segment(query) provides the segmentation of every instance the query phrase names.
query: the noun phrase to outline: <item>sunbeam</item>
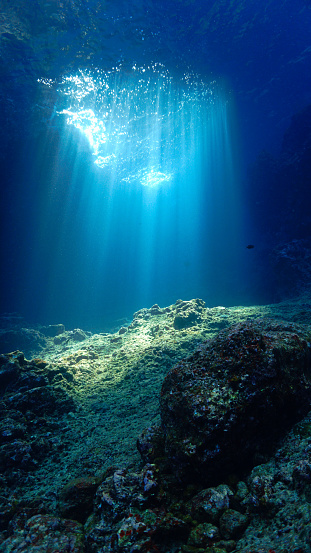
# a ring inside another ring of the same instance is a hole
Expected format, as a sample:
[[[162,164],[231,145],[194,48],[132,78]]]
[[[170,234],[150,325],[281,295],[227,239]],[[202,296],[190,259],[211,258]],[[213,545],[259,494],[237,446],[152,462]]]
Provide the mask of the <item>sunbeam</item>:
[[[199,296],[213,302],[232,298],[240,276],[239,241],[241,223],[237,150],[230,95],[216,81],[205,83],[198,76],[187,74],[178,77],[172,76],[160,63],[145,67],[133,66],[128,72],[119,67],[110,71],[79,71],[76,75],[66,76],[59,86],[59,97],[56,109],[63,139],[58,156],[59,162],[53,169],[53,190],[62,189],[61,166],[72,167],[59,227],[59,250],[49,274],[51,290],[47,297],[64,299],[71,304],[69,312],[93,320],[107,317],[107,310],[131,313],[135,309],[154,303],[170,303],[179,297],[188,298]],[[70,273],[75,275],[68,295],[68,281]],[[81,140],[88,144],[88,153],[81,145]],[[78,292],[84,289],[83,298]]]

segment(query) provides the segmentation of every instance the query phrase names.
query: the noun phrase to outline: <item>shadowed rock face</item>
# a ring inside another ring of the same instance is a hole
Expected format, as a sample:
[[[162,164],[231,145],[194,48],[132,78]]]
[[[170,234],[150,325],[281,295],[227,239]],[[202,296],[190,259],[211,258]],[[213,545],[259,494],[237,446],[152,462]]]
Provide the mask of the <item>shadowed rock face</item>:
[[[64,424],[62,419],[65,413],[75,411],[75,404],[72,398],[59,384],[57,380],[57,373],[47,362],[38,358],[28,362],[24,357],[23,353],[17,351],[6,355],[0,355],[0,470],[2,474],[2,483],[15,483],[17,474],[22,478],[39,467],[46,458],[53,459],[53,455],[59,457],[60,449],[57,444],[61,444],[57,435],[57,430],[61,433]],[[12,512],[9,507],[0,515],[0,532],[5,529]]]
[[[223,331],[214,339],[202,345],[195,354],[171,369],[164,381],[161,394],[161,414],[166,454],[179,477],[186,482],[199,479],[205,482],[221,481],[226,474],[237,472],[255,463],[261,455],[269,451],[290,424],[298,420],[310,409],[311,390],[310,373],[310,353],[309,336],[301,326],[283,323],[264,321],[254,324],[239,324]]]

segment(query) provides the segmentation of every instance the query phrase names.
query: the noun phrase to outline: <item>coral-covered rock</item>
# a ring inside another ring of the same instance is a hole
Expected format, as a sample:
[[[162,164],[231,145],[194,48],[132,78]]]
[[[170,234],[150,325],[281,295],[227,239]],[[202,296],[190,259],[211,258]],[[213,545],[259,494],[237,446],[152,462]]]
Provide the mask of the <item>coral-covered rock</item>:
[[[124,553],[132,551],[169,551],[169,545],[174,541],[176,547],[187,540],[189,533],[189,525],[185,520],[169,510],[163,499],[161,486],[158,480],[158,470],[155,465],[147,464],[138,472],[133,472],[128,469],[110,469],[96,493],[95,504],[95,517],[90,517],[85,526],[86,530],[86,541],[88,549],[91,553],[97,553],[99,550]]]
[[[190,504],[190,512],[193,518],[201,522],[208,522],[217,523],[224,510],[229,508],[230,498],[233,494],[232,490],[226,485],[220,485],[215,488],[211,488],[205,489],[198,493],[192,500]]]
[[[25,441],[21,440],[15,440],[0,447],[0,471],[3,472],[9,467],[18,467],[24,470],[28,470],[34,468],[36,464],[35,460],[33,459],[33,455],[31,445]]]
[[[79,329],[74,329],[74,330],[70,332],[70,339],[77,342],[85,340],[87,337],[87,335],[83,330]]]
[[[25,434],[27,427],[26,421],[23,415],[18,411],[12,411],[5,412],[3,419],[0,415],[0,445],[7,442],[22,438]]]
[[[21,352],[17,351],[6,355],[0,355],[0,470],[7,479],[14,481],[14,473],[23,474],[34,471],[39,467],[39,463],[48,455],[50,459],[57,455],[62,447],[62,439],[57,435],[64,424],[60,420],[66,413],[76,411],[76,405],[68,392],[59,385],[52,385],[59,374],[58,370],[41,359],[26,360]]]
[[[201,547],[205,548],[213,544],[220,537],[219,530],[216,526],[214,526],[210,523],[201,523],[194,527],[191,532],[188,541],[188,545],[196,547]]]
[[[175,305],[176,305],[176,311],[174,319],[174,327],[176,330],[180,330],[184,328],[190,327],[200,322],[201,322],[201,316],[204,309],[205,303],[203,300],[195,299],[190,301],[186,301],[178,300]]]
[[[161,414],[166,453],[174,470],[180,479],[188,481],[216,482],[222,480],[225,474],[237,472],[255,463],[257,453],[269,451],[274,440],[278,439],[289,425],[298,420],[310,410],[311,388],[310,370],[311,366],[309,336],[304,328],[291,324],[263,320],[255,323],[238,324],[223,331],[214,339],[203,344],[196,353],[170,370],[163,383],[161,395]]]
[[[227,509],[221,517],[219,522],[220,526],[220,530],[222,535],[224,539],[233,539],[231,538],[237,539],[243,532],[247,526],[248,522],[248,517],[238,511],[231,509]]]
[[[160,456],[164,455],[164,439],[162,431],[159,426],[154,425],[145,429],[140,435],[137,440],[137,448],[142,458],[146,462],[153,462]]]
[[[39,350],[46,345],[46,338],[39,332],[37,330],[25,328],[17,329],[4,330],[0,331],[0,353],[7,353],[18,349],[23,351],[28,356],[31,352],[35,350]]]
[[[59,386],[54,386],[49,383],[55,378],[53,367],[48,367],[48,363],[41,359],[34,359],[30,361],[25,360],[23,352],[16,351],[7,355],[0,355],[0,396],[6,409],[20,411],[24,413],[29,410],[38,415],[57,412],[66,412],[75,410],[75,405],[71,397],[66,391]],[[0,420],[2,418],[0,409]]]
[[[176,542],[184,540],[188,532],[186,523],[182,520],[162,510],[155,510],[147,509],[141,512],[134,509],[122,521],[115,535],[113,552],[126,552],[135,551],[143,553],[149,551],[167,551],[168,544],[173,538]]]
[[[62,519],[48,515],[37,515],[30,518],[27,522],[24,531],[17,532],[0,544],[0,553],[11,553],[15,552],[24,553],[66,553],[69,551],[72,553],[84,553],[84,548],[83,529],[82,525],[75,521]]]
[[[128,469],[118,469],[111,472],[99,487],[96,494],[95,503],[98,513],[106,519],[113,522],[119,519],[127,508],[131,507],[140,507],[151,504],[158,491],[157,470],[156,465],[146,464],[140,473],[133,472]]]
[[[70,481],[66,485],[61,491],[60,495],[59,506],[60,512],[63,517],[73,519],[78,521],[84,523],[92,511],[94,495],[99,483],[98,479],[94,477],[81,477]]]
[[[0,393],[6,390],[8,385],[17,380],[21,372],[21,368],[25,363],[24,356],[22,352],[17,351],[8,355],[0,354]]]
[[[37,415],[41,415],[58,412],[62,413],[76,410],[75,409],[75,405],[72,399],[66,391],[59,387],[49,386],[42,387],[38,387],[11,395],[5,399],[5,404],[10,408],[17,409],[23,413],[29,410]]]

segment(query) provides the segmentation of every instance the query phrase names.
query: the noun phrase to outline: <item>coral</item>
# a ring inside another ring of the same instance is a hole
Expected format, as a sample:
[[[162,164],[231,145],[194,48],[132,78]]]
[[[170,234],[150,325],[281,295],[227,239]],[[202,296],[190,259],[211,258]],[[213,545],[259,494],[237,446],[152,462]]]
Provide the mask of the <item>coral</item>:
[[[161,415],[166,454],[180,479],[187,481],[198,480],[208,482],[222,481],[224,475],[240,471],[254,464],[257,453],[271,451],[271,446],[291,424],[307,413],[311,396],[309,335],[303,328],[285,323],[262,321],[255,324],[250,323],[240,324],[220,332],[216,338],[203,344],[192,356],[171,369],[164,381],[161,393]]]

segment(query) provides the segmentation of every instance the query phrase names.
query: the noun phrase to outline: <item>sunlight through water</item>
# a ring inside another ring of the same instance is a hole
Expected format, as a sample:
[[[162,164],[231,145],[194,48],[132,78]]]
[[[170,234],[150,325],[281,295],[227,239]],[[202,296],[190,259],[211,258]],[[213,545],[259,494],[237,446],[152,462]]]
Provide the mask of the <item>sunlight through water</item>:
[[[235,289],[241,290],[241,274],[244,262],[241,258],[241,228],[243,215],[241,211],[238,142],[232,97],[223,85],[216,82],[203,82],[199,76],[189,73],[174,77],[161,63],[143,67],[132,65],[129,69],[120,67],[109,70],[81,70],[74,74],[65,76],[58,85],[58,93],[52,125],[58,127],[58,148],[54,153],[48,140],[47,147],[52,165],[49,172],[50,189],[40,208],[42,227],[38,235],[38,249],[53,235],[54,252],[50,260],[48,300],[54,310],[55,301],[70,306],[70,313],[99,326],[109,311],[113,317],[155,304],[168,305],[179,299],[204,298],[210,305],[229,302]],[[41,258],[31,264],[34,269],[41,266]]]
[[[140,182],[142,186],[154,187],[169,182],[180,169],[186,166],[193,157],[211,107],[216,100],[216,96],[213,90],[215,83],[207,85],[187,73],[177,83],[162,64],[154,64],[147,67],[132,66],[130,70],[125,71],[120,67],[105,72],[98,70],[94,72],[80,70],[77,74],[65,77],[59,91],[66,98],[67,106],[57,112],[66,116],[67,123],[73,125],[85,134],[89,141],[97,165],[102,168],[109,168],[125,183]]]

